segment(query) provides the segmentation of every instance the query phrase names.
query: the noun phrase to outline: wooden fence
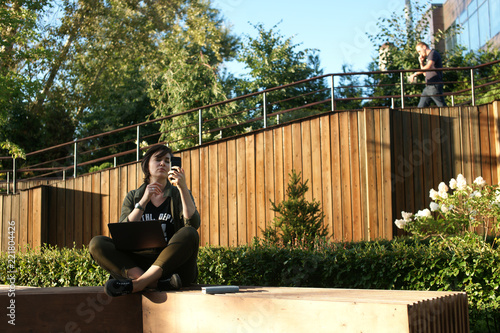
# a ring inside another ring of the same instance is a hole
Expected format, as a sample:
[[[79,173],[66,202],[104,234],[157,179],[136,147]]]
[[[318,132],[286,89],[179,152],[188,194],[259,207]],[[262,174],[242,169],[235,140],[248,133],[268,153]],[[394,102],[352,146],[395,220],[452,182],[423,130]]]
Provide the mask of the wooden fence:
[[[201,244],[232,246],[247,244],[267,226],[275,216],[271,209],[270,201],[278,203],[286,197],[286,190],[291,170],[301,172],[303,179],[308,181],[309,189],[307,199],[321,202],[326,224],[333,240],[338,241],[390,239],[397,233],[393,223],[402,210],[414,212],[429,205],[428,191],[461,172],[471,181],[480,174],[489,183],[498,183],[499,142],[498,111],[500,103],[495,102],[486,106],[397,110],[385,109],[368,109],[357,111],[329,113],[192,148],[178,153],[182,158],[188,181],[202,219],[200,230]],[[0,248],[6,252],[8,248],[9,221],[15,222],[15,245],[21,249],[26,243],[36,247],[43,243],[69,247],[86,245],[94,235],[108,234],[107,223],[118,221],[122,201],[128,191],[136,188],[143,182],[139,163],[135,163],[63,181],[53,182],[23,190],[18,194],[1,197],[2,234]]]

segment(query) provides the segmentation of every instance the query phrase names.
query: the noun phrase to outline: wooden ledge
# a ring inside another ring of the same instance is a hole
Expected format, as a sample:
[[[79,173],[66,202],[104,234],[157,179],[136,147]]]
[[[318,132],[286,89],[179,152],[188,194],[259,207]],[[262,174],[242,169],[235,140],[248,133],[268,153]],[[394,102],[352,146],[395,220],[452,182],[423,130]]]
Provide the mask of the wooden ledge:
[[[201,292],[201,284],[180,291],[158,292],[148,292],[113,298],[106,295],[101,287],[38,288],[16,287],[15,297],[9,296],[7,287],[0,288],[0,303],[9,305],[10,300],[15,299],[15,326],[8,324],[9,317],[5,317],[0,323],[0,332],[148,332],[200,332],[204,333],[221,332],[370,332],[396,333],[409,332],[469,332],[468,309],[466,293],[455,292],[334,289],[312,288],[242,287],[238,293],[209,295]]]

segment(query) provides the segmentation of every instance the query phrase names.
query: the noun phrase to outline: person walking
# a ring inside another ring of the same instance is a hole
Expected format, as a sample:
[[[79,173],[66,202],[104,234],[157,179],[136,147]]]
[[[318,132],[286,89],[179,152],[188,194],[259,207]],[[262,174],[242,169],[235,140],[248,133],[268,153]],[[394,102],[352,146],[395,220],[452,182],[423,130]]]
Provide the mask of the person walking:
[[[418,75],[423,74],[425,75],[426,86],[423,91],[418,106],[420,108],[428,107],[432,99],[438,107],[442,107],[447,106],[443,96],[443,78],[442,71],[420,71],[414,73],[409,77],[409,81],[413,82]],[[420,68],[426,70],[436,68],[442,68],[442,58],[438,51],[429,48],[427,44],[423,42],[419,42],[416,46],[416,50],[419,55]]]

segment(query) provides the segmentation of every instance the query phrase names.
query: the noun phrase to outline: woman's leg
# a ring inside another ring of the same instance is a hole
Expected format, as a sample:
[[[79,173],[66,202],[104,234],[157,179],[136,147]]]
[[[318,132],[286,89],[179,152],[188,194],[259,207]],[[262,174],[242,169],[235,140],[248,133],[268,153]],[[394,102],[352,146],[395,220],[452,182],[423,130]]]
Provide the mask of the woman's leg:
[[[104,269],[111,274],[113,278],[117,279],[136,278],[142,275],[144,271],[140,264],[132,253],[128,253],[117,250],[111,238],[104,236],[95,236],[89,244],[89,251],[93,259]]]
[[[189,226],[185,226],[177,231],[171,239],[165,249],[160,253],[153,266],[161,267],[163,273],[161,278],[169,278],[172,274],[177,273],[180,277],[183,285],[188,285],[194,282],[197,276],[197,260],[199,244],[199,236],[197,230]]]

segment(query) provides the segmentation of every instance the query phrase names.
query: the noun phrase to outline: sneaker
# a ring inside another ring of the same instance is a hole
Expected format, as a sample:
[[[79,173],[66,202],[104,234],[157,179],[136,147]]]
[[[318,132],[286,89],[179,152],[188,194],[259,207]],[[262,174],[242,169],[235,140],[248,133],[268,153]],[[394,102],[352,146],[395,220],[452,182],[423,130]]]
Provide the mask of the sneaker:
[[[182,286],[182,283],[180,278],[178,274],[174,274],[168,279],[164,279],[158,280],[157,285],[157,289],[161,291],[175,290],[179,290]]]
[[[111,297],[115,297],[124,295],[131,294],[133,290],[133,284],[131,279],[121,280],[113,279],[109,279],[106,283],[104,287],[105,293]]]

